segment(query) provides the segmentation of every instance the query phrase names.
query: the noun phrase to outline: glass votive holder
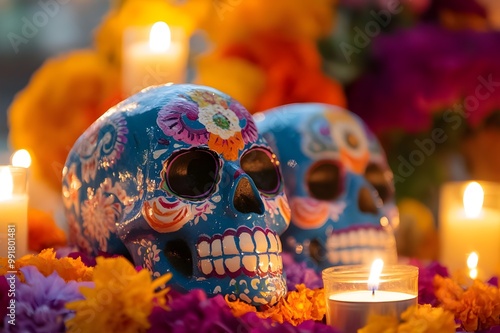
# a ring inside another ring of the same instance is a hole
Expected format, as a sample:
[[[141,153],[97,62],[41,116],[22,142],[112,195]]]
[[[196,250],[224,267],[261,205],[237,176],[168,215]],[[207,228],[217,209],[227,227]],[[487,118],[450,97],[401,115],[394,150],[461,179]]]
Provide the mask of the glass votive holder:
[[[0,166],[0,257],[7,257],[13,259],[18,259],[22,256],[28,253],[28,231],[27,216],[28,206],[27,183],[28,169],[20,167],[8,166]]]
[[[384,266],[376,287],[369,285],[370,266],[341,266],[324,269],[322,275],[325,291],[327,311],[327,323],[344,333],[356,333],[358,329],[364,327],[371,315],[385,315],[399,318],[402,312],[411,306],[417,304],[418,288],[418,268],[410,265],[392,265]]]

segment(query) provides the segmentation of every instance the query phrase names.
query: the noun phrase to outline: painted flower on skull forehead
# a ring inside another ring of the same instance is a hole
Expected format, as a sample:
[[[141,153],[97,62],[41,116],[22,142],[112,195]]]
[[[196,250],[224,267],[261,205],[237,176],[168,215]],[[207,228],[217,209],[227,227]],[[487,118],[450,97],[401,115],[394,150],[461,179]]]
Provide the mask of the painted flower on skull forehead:
[[[226,160],[236,160],[240,152],[248,142],[254,142],[258,136],[256,127],[250,115],[239,103],[232,99],[227,99],[208,91],[196,90],[190,92],[185,96],[181,96],[158,113],[157,124],[167,136],[171,136],[177,140],[194,145],[201,145],[206,144],[211,149],[223,155]]]

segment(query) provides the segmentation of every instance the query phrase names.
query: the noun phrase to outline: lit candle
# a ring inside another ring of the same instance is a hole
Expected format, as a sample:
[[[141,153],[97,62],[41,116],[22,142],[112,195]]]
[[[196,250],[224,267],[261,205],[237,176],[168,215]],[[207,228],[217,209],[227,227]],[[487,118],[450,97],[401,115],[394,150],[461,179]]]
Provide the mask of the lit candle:
[[[372,264],[371,269],[363,266],[342,266],[325,269],[322,273],[327,301],[327,323],[344,333],[356,333],[358,329],[365,326],[370,315],[388,315],[399,319],[400,315],[409,307],[417,304],[418,284],[418,267],[403,265],[395,265],[383,267],[383,262],[379,259]]]
[[[130,27],[124,35],[122,83],[123,94],[127,96],[131,95],[149,86],[167,83],[184,83],[186,80],[186,72],[188,53],[189,51],[188,40],[182,29],[169,27],[165,22],[157,22],[151,27]]]
[[[467,260],[467,265],[469,269],[469,277],[472,279],[476,279],[478,276],[478,272],[477,267],[479,259],[479,258],[476,252],[472,252],[469,256]]]
[[[26,194],[26,189],[27,169],[25,168],[10,166],[0,166],[0,257],[7,257],[17,259],[28,253],[28,234],[27,215],[28,197]]]
[[[467,182],[446,183],[441,190],[439,231],[440,239],[440,261],[454,273],[464,270],[466,261],[473,251],[481,261],[475,269],[479,279],[486,279],[499,272],[500,264],[500,184],[484,182]]]

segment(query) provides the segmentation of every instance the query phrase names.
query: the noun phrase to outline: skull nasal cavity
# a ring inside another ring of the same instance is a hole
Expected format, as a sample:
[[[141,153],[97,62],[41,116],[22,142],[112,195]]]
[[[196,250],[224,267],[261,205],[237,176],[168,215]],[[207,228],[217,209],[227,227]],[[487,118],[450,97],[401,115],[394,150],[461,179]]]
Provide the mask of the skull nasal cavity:
[[[250,182],[247,178],[242,178],[239,182],[237,186],[233,200],[233,204],[236,210],[242,213],[252,213],[263,214],[263,204],[259,196],[255,192]]]
[[[360,211],[367,213],[377,214],[378,212],[378,208],[375,201],[374,195],[371,190],[365,187],[364,187],[360,189],[358,196],[358,204]]]

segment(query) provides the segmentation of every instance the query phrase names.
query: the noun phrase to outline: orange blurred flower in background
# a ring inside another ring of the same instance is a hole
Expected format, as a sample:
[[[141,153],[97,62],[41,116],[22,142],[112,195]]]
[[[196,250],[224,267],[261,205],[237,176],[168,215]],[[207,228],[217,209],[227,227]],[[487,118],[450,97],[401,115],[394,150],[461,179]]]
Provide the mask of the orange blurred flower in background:
[[[62,169],[69,151],[76,140],[90,124],[116,102],[109,97],[115,94],[115,90],[118,85],[118,75],[93,51],[76,51],[48,60],[32,77],[27,87],[16,96],[9,110],[9,140],[14,149],[27,149],[30,153],[33,161],[32,169],[37,177],[43,180],[55,190],[60,191],[61,185]]]
[[[327,35],[330,31],[333,23],[335,8],[338,1],[332,0],[299,1],[279,0],[268,1],[262,0],[245,1],[240,0],[212,0],[212,13],[208,15],[202,27],[207,33],[209,37],[217,46],[222,47],[238,42],[247,40],[256,34],[269,34],[302,40],[317,40]]]
[[[257,35],[250,39],[222,47],[210,54],[200,58],[198,65],[198,77],[195,82],[216,88],[230,95],[241,103],[252,113],[286,104],[300,102],[319,102],[337,105],[345,107],[346,103],[342,85],[322,73],[320,54],[314,41],[285,39],[279,36]]]
[[[61,247],[67,245],[67,238],[65,232],[56,225],[53,214],[29,207],[28,214],[28,221],[29,233],[28,237],[29,243],[29,250],[37,252],[41,251],[46,248]]]

